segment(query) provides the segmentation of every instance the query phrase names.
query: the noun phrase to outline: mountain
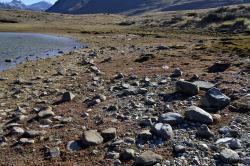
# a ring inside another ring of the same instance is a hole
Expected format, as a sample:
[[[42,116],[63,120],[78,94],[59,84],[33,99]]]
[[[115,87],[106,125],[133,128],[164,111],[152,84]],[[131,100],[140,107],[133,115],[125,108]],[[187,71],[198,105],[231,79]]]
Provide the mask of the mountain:
[[[48,9],[52,6],[52,4],[45,1],[40,1],[40,2],[32,4],[32,5],[27,6],[28,9],[36,11],[44,11]]]
[[[0,8],[5,9],[11,9],[26,10],[43,11],[47,10],[48,9],[53,5],[45,1],[43,1],[29,5],[25,5],[21,0],[12,0],[11,2],[7,3],[0,3]]]
[[[86,14],[93,13],[119,13],[128,11],[132,10],[137,11],[143,10],[142,11],[151,9],[155,8],[155,4],[160,4],[161,0],[110,0],[59,0],[49,9],[48,10],[49,12],[68,13],[73,13],[77,14],[82,13]]]
[[[26,9],[26,5],[20,0],[13,0],[7,4],[9,5],[9,6],[14,9],[22,9],[22,10]]]
[[[65,13],[72,14],[80,14],[103,13],[124,13],[135,14],[153,10],[165,11],[178,10],[182,10],[201,9],[205,8],[218,7],[226,5],[238,4],[245,3],[250,3],[250,0],[58,0],[52,7],[47,10],[49,12]]]
[[[12,7],[5,3],[1,3],[0,1],[0,10],[1,8],[4,9],[11,9]]]

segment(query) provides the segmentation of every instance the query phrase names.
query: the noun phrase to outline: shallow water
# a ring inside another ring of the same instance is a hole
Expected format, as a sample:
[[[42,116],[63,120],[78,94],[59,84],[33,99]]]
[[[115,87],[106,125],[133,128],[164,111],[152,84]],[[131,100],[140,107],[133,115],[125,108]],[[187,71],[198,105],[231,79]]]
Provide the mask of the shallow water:
[[[0,71],[2,71],[13,67],[19,64],[28,60],[34,60],[42,58],[45,58],[58,55],[69,52],[75,49],[84,47],[84,45],[70,38],[55,36],[42,34],[26,33],[18,33],[0,32]]]

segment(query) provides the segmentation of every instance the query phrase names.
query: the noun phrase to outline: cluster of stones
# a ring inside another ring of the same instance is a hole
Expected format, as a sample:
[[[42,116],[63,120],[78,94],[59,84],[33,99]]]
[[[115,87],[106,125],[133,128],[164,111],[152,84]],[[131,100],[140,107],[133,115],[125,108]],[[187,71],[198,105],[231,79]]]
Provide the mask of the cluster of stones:
[[[108,160],[112,160],[115,165],[133,161],[135,165],[157,165],[158,162],[164,165],[193,165],[242,164],[249,165],[249,154],[250,140],[249,133],[242,133],[242,131],[247,130],[249,123],[248,114],[243,118],[233,118],[229,125],[220,127],[216,132],[214,125],[219,124],[222,118],[222,113],[225,108],[232,108],[238,109],[231,105],[231,98],[226,95],[212,83],[205,81],[201,81],[197,75],[194,76],[195,81],[187,81],[179,78],[184,74],[179,68],[175,69],[170,77],[158,76],[140,78],[135,75],[126,76],[120,72],[110,80],[106,81],[102,78],[104,74],[96,65],[91,57],[97,56],[95,52],[90,54],[83,60],[82,64],[86,66],[86,70],[91,76],[94,81],[87,85],[91,92],[87,94],[84,103],[91,109],[102,104],[106,107],[98,108],[105,116],[96,118],[97,119],[96,125],[101,124],[104,117],[109,117],[112,122],[132,123],[137,125],[138,129],[135,133],[124,133],[115,126],[109,127],[103,130],[98,130],[82,126],[83,130],[78,140],[73,140],[65,143],[67,150],[73,153],[94,146],[101,146],[104,144],[109,147],[105,154],[104,158]],[[50,105],[45,107],[35,108],[29,111],[20,107],[7,113],[10,117],[9,121],[0,125],[0,146],[7,146],[9,137],[14,137],[16,146],[32,145],[38,141],[44,141],[44,136],[49,134],[46,131],[47,128],[61,128],[72,122],[72,117],[67,117],[57,116]],[[75,92],[65,91],[57,104],[61,104],[67,102],[71,102],[79,97]],[[61,157],[61,149],[57,146],[56,147],[48,148],[46,153],[53,157]],[[164,157],[164,154],[160,154],[158,150],[165,147],[173,154],[171,159]],[[42,130],[33,130],[24,123],[37,124]],[[82,116],[85,121],[90,116],[91,112],[85,111]],[[28,83],[18,79],[17,84],[28,84]],[[65,71],[60,70],[59,75],[65,75]],[[109,102],[110,97],[111,98],[117,99]],[[94,149],[93,154],[98,153]],[[113,59],[108,58],[105,62]],[[168,91],[173,93],[166,93]]]

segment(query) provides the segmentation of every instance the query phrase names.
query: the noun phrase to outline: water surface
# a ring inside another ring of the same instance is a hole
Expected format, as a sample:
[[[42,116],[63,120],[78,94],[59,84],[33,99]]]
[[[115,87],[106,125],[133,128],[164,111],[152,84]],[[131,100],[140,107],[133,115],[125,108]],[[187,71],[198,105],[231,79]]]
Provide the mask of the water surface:
[[[84,47],[84,45],[70,38],[42,34],[26,33],[18,33],[0,32],[0,71],[8,69],[28,60],[34,60],[42,58],[45,58],[58,55],[69,52],[77,48]]]

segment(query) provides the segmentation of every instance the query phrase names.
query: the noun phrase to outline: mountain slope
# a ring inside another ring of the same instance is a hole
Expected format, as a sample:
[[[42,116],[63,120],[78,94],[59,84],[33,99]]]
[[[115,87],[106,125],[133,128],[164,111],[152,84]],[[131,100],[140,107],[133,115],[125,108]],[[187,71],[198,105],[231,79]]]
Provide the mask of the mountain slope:
[[[142,11],[149,10],[157,8],[162,4],[162,0],[125,0],[127,1],[121,0],[59,0],[47,11],[51,12],[70,13],[118,13],[130,11]],[[165,1],[164,4],[166,4]]]
[[[146,11],[155,10],[181,10],[198,9],[216,7],[227,5],[245,3],[249,3],[250,0],[125,0],[70,0],[58,0],[51,8],[47,10],[48,12],[67,13],[80,14],[103,13],[142,13]]]
[[[52,4],[45,1],[40,1],[40,2],[32,4],[32,5],[27,6],[28,9],[38,11],[44,11],[48,9],[52,6]]]

